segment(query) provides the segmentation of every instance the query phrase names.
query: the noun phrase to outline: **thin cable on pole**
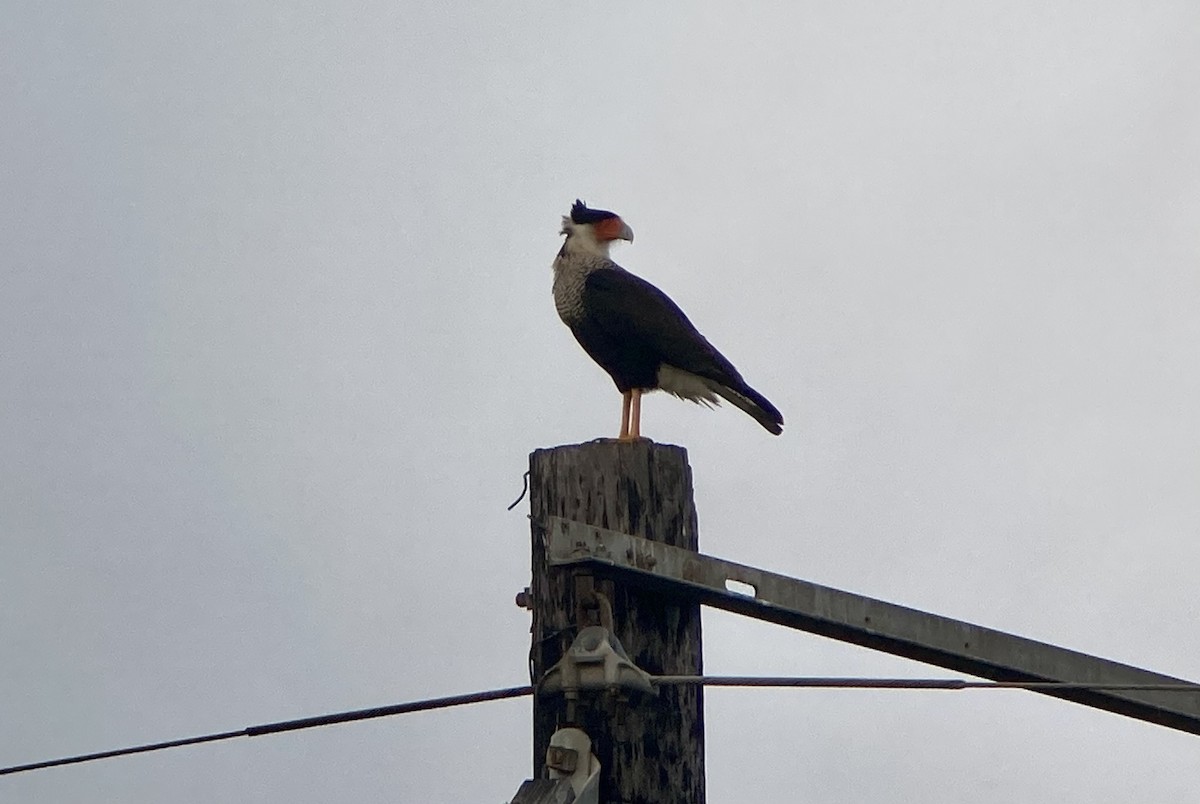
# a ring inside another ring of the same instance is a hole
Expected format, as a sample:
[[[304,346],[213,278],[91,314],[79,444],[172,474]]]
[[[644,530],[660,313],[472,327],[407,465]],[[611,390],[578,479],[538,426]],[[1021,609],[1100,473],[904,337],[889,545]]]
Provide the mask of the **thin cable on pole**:
[[[73,756],[9,767],[0,769],[0,775],[5,775],[177,747],[218,741],[241,737],[252,737],[355,721],[525,696],[532,694],[533,686],[522,686],[418,701],[252,726],[239,730],[222,732],[119,749]]]
[[[506,510],[510,511],[518,505],[525,496],[528,490],[530,475],[530,471],[526,471],[523,476],[523,488],[519,497],[512,503],[508,506]]]

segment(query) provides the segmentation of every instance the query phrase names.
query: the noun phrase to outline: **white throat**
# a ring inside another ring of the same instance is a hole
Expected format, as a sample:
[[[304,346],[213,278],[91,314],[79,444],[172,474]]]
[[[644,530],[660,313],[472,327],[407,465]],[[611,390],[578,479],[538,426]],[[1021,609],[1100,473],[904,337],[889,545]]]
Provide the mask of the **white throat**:
[[[562,231],[567,236],[564,245],[566,252],[573,256],[597,256],[608,260],[611,241],[599,241],[592,226],[588,224],[576,224],[564,217]]]

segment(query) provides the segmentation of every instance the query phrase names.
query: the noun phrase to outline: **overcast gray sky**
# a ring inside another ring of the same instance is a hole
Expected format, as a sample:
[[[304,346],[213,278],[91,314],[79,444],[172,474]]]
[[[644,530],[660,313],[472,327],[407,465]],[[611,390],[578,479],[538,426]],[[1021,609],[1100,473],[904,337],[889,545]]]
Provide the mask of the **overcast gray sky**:
[[[528,616],[510,602],[529,577],[525,509],[507,513],[532,449],[616,434],[621,398],[557,320],[549,293],[559,218],[576,196],[622,214],[639,235],[616,259],[664,288],[787,418],[778,440],[733,408],[709,411],[656,395],[644,403],[643,433],[690,449],[705,552],[1193,679],[1200,679],[1200,12],[1196,3],[1024,3],[544,4],[8,2],[0,26],[0,765],[526,681]],[[1199,801],[1198,738],[1023,692],[711,691],[708,695],[708,777],[711,802]],[[520,700],[133,757],[0,778],[3,802],[503,802],[530,771],[529,701]],[[706,668],[713,673],[930,676],[933,669],[726,615],[705,615]]]

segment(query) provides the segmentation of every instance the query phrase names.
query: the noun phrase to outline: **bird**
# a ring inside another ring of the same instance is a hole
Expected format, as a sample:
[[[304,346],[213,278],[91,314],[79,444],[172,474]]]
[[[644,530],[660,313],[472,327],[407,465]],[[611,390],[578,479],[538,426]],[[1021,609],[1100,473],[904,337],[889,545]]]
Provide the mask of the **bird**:
[[[767,431],[777,436],[782,433],[783,416],[771,402],[747,384],[736,368],[701,334],[677,304],[660,289],[615,263],[608,254],[615,240],[633,241],[633,230],[616,214],[608,210],[592,209],[578,198],[562,221],[561,234],[566,237],[553,263],[553,297],[558,315],[588,355],[609,374],[623,398],[619,441],[641,440],[641,398],[644,393],[660,389],[683,399],[714,408],[722,398],[749,414]]]

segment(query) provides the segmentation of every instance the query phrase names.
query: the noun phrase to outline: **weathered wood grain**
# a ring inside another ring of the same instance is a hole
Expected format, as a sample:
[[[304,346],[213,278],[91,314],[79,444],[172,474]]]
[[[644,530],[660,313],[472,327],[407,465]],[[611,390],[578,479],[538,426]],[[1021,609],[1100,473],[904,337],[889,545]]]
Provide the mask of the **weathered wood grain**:
[[[581,601],[576,599],[576,570],[547,566],[542,524],[547,516],[555,515],[693,550],[699,547],[690,467],[684,448],[645,441],[626,443],[601,441],[534,451],[530,457],[533,628],[530,661],[534,681],[561,658],[575,634]],[[635,695],[626,703],[604,699],[581,709],[577,722],[594,740],[594,751],[604,767],[600,801],[636,804],[703,804],[705,797],[702,687],[689,685],[662,688],[656,697]],[[634,663],[652,674],[702,674],[700,606],[596,578],[593,585],[612,601],[614,630]],[[546,747],[553,731],[565,723],[565,706],[561,697],[536,698],[534,706],[534,773],[541,773]],[[585,608],[582,617],[595,613]]]

